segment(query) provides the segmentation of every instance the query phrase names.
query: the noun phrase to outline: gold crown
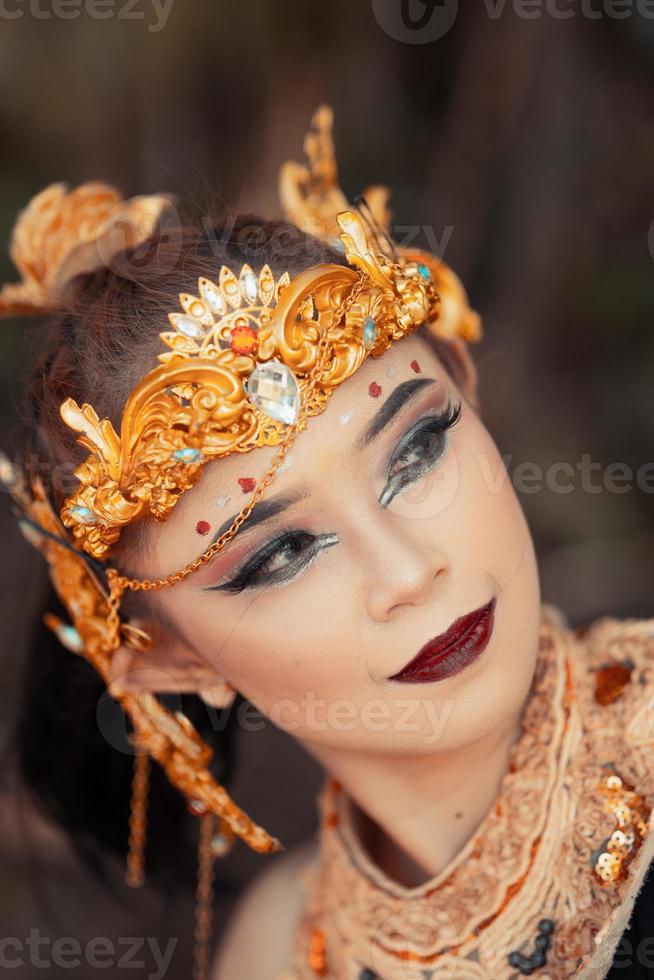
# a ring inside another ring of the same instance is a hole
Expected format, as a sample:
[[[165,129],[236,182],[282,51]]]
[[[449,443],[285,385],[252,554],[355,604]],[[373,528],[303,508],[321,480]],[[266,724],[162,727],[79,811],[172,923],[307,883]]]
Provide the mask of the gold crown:
[[[143,378],[126,402],[119,435],[108,420],[100,421],[92,407],[67,398],[60,410],[66,424],[81,434],[79,441],[93,453],[74,471],[81,485],[62,507],[61,518],[84,549],[96,558],[104,558],[119,537],[121,528],[148,512],[164,521],[181,495],[196,482],[206,461],[236,452],[247,452],[257,447],[279,445],[293,424],[303,429],[306,419],[298,417],[301,404],[306,416],[322,412],[333,389],[357,370],[368,355],[379,356],[396,340],[437,316],[438,298],[427,266],[401,257],[394,260],[374,250],[360,215],[348,210],[337,215],[346,257],[352,268],[330,263],[313,267],[291,280],[286,273],[276,283],[268,265],[257,275],[245,264],[237,276],[224,265],[216,282],[200,278],[197,295],[180,294],[181,312],[168,314],[173,330],[159,334],[170,350],[158,355],[162,363]],[[317,365],[321,338],[328,347],[324,365]]]
[[[72,626],[48,614],[46,621],[67,648],[86,657],[109,684],[112,652],[123,643],[144,650],[152,638],[117,615],[123,590],[162,588],[185,577],[216,553],[236,533],[263,492],[307,418],[323,411],[334,388],[357,370],[368,356],[379,357],[392,343],[425,324],[436,336],[474,341],[482,336],[479,317],[469,309],[461,282],[441,260],[429,253],[395,247],[389,239],[386,193],[381,187],[369,191],[367,216],[350,208],[337,185],[329,109],[317,111],[306,144],[308,167],[288,163],[282,170],[281,191],[289,217],[301,228],[342,247],[348,265],[322,264],[276,281],[267,265],[256,274],[247,264],[236,274],[223,265],[215,282],[201,278],[196,295],[180,294],[180,310],[169,314],[170,329],[159,334],[166,348],[126,401],[118,434],[109,419],[100,419],[92,406],[65,399],[60,414],[91,455],[74,471],[80,485],[55,515],[39,477],[30,476],[29,484],[6,457],[0,457],[0,477],[17,505],[22,533],[46,556],[54,588],[72,618]],[[0,316],[56,309],[60,289],[69,273],[93,268],[92,237],[110,235],[113,227],[109,212],[130,216],[138,227],[129,243],[147,238],[170,205],[168,196],[120,201],[109,186],[89,183],[65,196],[59,184],[39,194],[21,215],[13,233],[12,256],[25,281],[0,290]],[[270,466],[229,529],[198,558],[184,568],[156,581],[129,579],[97,562],[106,559],[124,526],[148,514],[165,521],[181,494],[196,483],[207,461],[264,445],[280,447]],[[226,838],[241,837],[257,851],[275,850],[280,844],[248,818],[206,770],[211,753],[185,717],[167,711],[152,694],[126,694],[113,684],[112,690],[131,720],[138,750],[156,759],[197,810],[216,814]]]

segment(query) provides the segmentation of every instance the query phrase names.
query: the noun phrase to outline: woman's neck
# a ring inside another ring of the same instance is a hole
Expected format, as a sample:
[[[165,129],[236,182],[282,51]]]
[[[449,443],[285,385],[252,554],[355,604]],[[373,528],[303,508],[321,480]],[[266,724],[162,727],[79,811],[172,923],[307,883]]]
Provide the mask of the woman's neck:
[[[363,848],[386,875],[406,887],[414,887],[440,873],[467,843],[496,800],[504,774],[508,771],[510,749],[519,737],[521,730],[521,712],[482,740],[455,751],[408,757],[393,755],[383,757],[368,754],[323,752],[322,747],[310,746],[310,750],[323,764],[331,776],[339,782],[353,804],[354,829]]]

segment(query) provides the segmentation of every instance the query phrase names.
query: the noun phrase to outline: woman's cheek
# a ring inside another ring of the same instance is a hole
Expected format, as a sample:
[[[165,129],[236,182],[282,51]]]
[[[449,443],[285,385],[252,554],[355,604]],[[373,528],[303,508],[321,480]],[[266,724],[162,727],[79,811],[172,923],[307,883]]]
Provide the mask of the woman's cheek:
[[[343,685],[354,683],[355,664],[350,649],[352,638],[356,635],[352,604],[353,591],[342,574],[314,575],[315,581],[309,584],[308,577],[320,570],[310,569],[302,588],[278,590],[269,594],[277,596],[273,603],[255,602],[233,630],[222,651],[221,660],[222,668],[230,681],[243,695],[258,702],[265,711],[281,699],[298,702],[309,693],[327,700],[342,695]]]

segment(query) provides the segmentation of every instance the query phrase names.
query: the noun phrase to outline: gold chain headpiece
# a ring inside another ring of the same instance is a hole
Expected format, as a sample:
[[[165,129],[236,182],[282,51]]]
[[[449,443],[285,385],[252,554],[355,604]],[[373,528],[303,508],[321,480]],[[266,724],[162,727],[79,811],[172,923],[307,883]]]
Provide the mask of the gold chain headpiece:
[[[281,175],[281,197],[290,218],[302,229],[340,246],[349,265],[323,264],[276,280],[267,265],[257,273],[247,264],[235,272],[223,265],[214,281],[200,278],[196,295],[180,293],[180,310],[169,314],[170,328],[159,334],[166,348],[127,400],[118,432],[90,406],[65,399],[60,415],[90,454],[74,473],[80,484],[55,515],[39,477],[25,478],[5,456],[0,465],[0,477],[17,503],[23,533],[46,556],[53,584],[73,622],[67,625],[48,613],[46,621],[67,648],[86,657],[109,684],[112,653],[123,643],[142,651],[152,642],[146,633],[118,617],[123,591],[163,588],[186,577],[216,554],[236,533],[273,478],[298,432],[305,428],[308,417],[323,412],[334,389],[357,370],[368,356],[379,357],[391,344],[425,324],[439,337],[476,341],[482,335],[478,316],[469,309],[461,282],[441,260],[428,253],[394,247],[389,240],[386,192],[380,187],[366,193],[372,221],[350,208],[337,183],[331,131],[331,111],[324,107],[317,112],[305,145],[309,165],[286,164]],[[56,309],[59,287],[71,273],[92,269],[90,250],[95,237],[108,235],[113,225],[110,213],[142,217],[141,230],[145,239],[171,204],[167,196],[119,201],[113,188],[88,183],[66,195],[59,184],[40,193],[22,214],[13,233],[11,253],[24,282],[0,290],[0,316]],[[271,465],[228,530],[199,557],[184,568],[157,580],[130,579],[107,567],[105,582],[99,571],[126,526],[148,515],[166,521],[179,497],[196,483],[206,462],[261,446],[279,446]],[[271,851],[280,844],[239,809],[206,769],[212,753],[183,715],[166,710],[152,693],[126,694],[112,688],[132,722],[137,753],[155,758],[198,813],[214,814],[225,837],[239,836],[257,851]]]

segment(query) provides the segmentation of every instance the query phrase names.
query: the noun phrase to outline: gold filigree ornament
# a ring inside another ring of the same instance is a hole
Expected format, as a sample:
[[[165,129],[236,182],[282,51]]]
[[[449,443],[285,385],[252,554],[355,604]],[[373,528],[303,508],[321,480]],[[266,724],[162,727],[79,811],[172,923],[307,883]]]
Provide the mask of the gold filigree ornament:
[[[65,646],[89,660],[109,685],[111,657],[122,644],[141,651],[152,641],[146,632],[119,618],[119,605],[125,589],[145,591],[175,585],[213,557],[236,533],[264,492],[309,417],[323,412],[335,387],[352,375],[369,356],[379,357],[396,341],[424,325],[440,337],[478,340],[481,334],[479,318],[469,309],[462,284],[440,259],[426,253],[395,248],[387,236],[385,194],[372,193],[367,214],[350,207],[336,183],[330,110],[321,109],[306,144],[310,167],[285,167],[283,200],[300,227],[321,215],[320,236],[334,241],[334,228],[348,264],[322,264],[276,281],[268,265],[256,272],[247,264],[235,273],[224,265],[213,280],[199,279],[196,295],[180,293],[180,310],[169,313],[169,327],[159,334],[165,347],[152,370],[136,385],[124,408],[118,432],[88,404],[65,399],[60,415],[90,454],[74,472],[79,484],[56,516],[38,477],[24,478],[5,457],[0,463],[0,477],[17,503],[23,533],[47,558],[54,587],[71,617],[72,626],[50,615],[45,618]],[[260,446],[279,447],[269,467],[230,527],[200,556],[183,568],[156,580],[127,578],[106,563],[125,526],[149,515],[164,522],[181,496],[197,482],[206,463],[235,452],[246,453]],[[218,815],[221,840],[239,837],[257,851],[273,851],[281,845],[239,809],[206,768],[213,753],[182,714],[169,712],[152,693],[126,694],[114,683],[110,689],[131,719],[137,750],[157,760],[197,813]],[[39,241],[45,256],[57,223],[44,215],[40,226],[32,206],[23,213],[14,232],[14,241],[25,241],[27,220],[30,240]],[[38,278],[43,290],[29,302],[21,286],[5,287],[5,315],[21,312],[17,297],[48,310],[49,269],[41,269]],[[75,219],[75,208],[57,192],[54,198],[69,220],[68,248],[73,252],[82,236],[88,249],[88,225]],[[65,249],[56,249],[57,269],[66,263]],[[147,213],[160,214],[155,198],[147,200]],[[78,190],[70,197],[81,206],[89,198]]]
[[[118,435],[109,420],[100,421],[92,406],[65,399],[60,412],[67,425],[81,434],[79,440],[92,454],[74,471],[81,485],[62,507],[62,521],[85,552],[103,560],[119,538],[121,529],[149,511],[158,520],[165,520],[182,493],[195,484],[207,460],[281,443],[291,429],[304,429],[306,417],[323,411],[333,388],[352,374],[369,355],[378,356],[393,342],[437,315],[438,293],[414,261],[393,260],[372,250],[363,219],[353,211],[344,211],[337,218],[350,268],[335,264],[317,265],[290,280],[286,273],[277,283],[266,265],[257,277],[246,264],[237,276],[223,265],[217,283],[201,278],[197,296],[180,294],[181,313],[168,314],[173,330],[159,334],[170,350],[158,356],[163,363],[144,377],[127,401]],[[324,364],[318,363],[321,344],[325,346]]]

